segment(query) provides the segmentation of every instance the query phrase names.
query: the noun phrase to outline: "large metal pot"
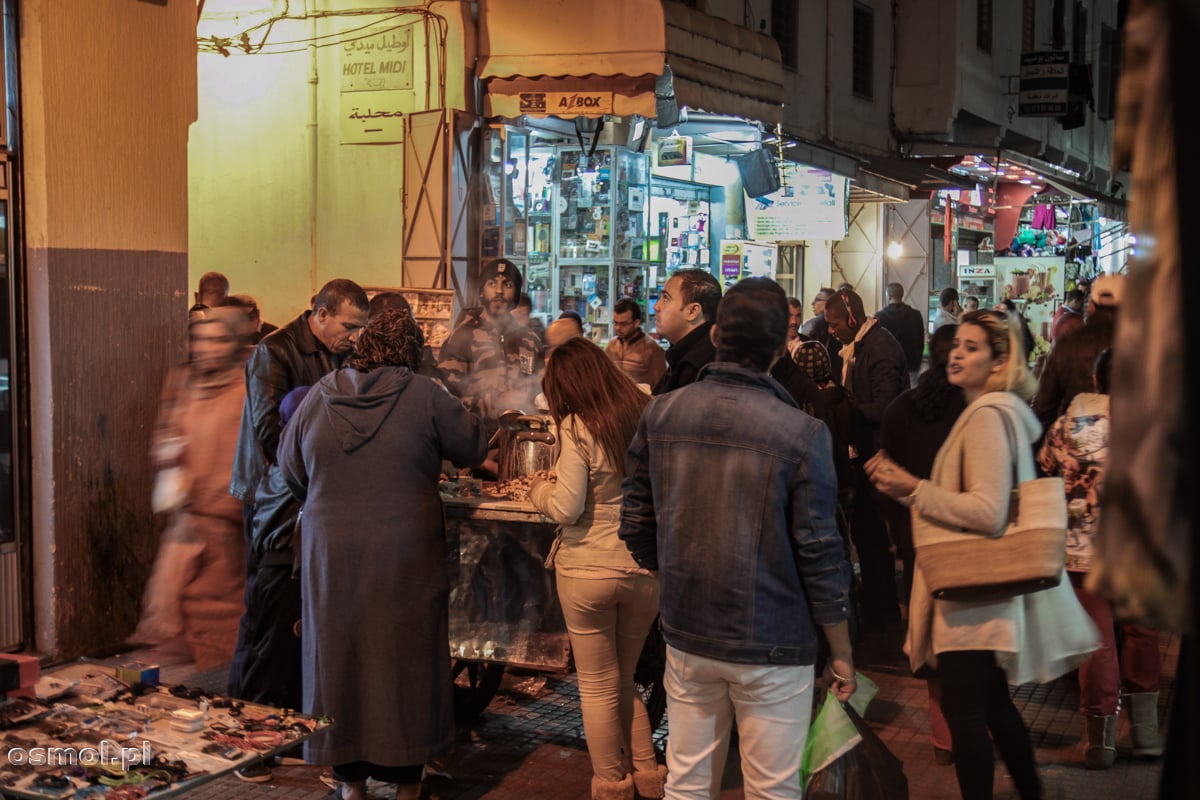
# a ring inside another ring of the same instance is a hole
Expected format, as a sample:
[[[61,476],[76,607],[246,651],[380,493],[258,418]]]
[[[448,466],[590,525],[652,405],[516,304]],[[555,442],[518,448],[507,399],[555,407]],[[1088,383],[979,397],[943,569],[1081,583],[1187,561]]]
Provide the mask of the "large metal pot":
[[[552,418],[532,415],[502,417],[502,425],[509,434],[500,441],[499,464],[499,477],[501,481],[531,475],[539,471],[552,469],[557,460],[560,448]]]

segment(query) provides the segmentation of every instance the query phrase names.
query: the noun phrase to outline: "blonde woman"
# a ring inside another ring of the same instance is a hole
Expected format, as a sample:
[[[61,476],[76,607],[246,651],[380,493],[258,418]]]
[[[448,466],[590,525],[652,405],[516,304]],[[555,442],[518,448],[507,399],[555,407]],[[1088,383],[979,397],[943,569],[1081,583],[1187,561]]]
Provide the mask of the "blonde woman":
[[[1010,697],[1007,684],[1050,681],[1082,663],[1097,644],[1096,633],[1065,578],[1053,589],[992,602],[959,602],[932,598],[922,571],[920,531],[922,519],[990,536],[1007,524],[1015,464],[1018,482],[1035,478],[1031,444],[1040,434],[1040,425],[1026,402],[1036,388],[1027,367],[1019,333],[1002,312],[976,311],[964,315],[956,333],[947,370],[949,382],[963,389],[967,405],[936,456],[930,480],[919,480],[881,452],[867,463],[867,473],[880,491],[912,508],[916,556],[906,651],[913,669],[933,667],[941,681],[943,706],[951,734],[956,773],[963,800],[992,799],[994,741],[1023,800],[1042,798],[1029,732]]]

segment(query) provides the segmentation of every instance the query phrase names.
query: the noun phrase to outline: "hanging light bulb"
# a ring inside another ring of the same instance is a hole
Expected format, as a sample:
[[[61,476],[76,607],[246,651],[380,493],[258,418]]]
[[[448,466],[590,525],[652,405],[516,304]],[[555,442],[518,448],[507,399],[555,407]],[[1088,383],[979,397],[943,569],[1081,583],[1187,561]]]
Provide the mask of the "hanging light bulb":
[[[903,249],[901,243],[898,241],[893,240],[887,245],[886,252],[888,258],[895,259],[903,255]]]

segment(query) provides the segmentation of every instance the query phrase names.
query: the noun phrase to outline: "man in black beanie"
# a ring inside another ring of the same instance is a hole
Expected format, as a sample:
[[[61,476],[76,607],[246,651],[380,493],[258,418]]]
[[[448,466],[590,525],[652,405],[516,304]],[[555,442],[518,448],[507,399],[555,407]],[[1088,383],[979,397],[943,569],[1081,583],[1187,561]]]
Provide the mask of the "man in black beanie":
[[[497,431],[499,414],[509,408],[530,413],[534,412],[533,399],[540,390],[540,373],[543,364],[540,339],[510,314],[519,299],[523,281],[518,267],[506,258],[488,262],[480,276],[480,307],[465,310],[458,325],[442,347],[438,366],[447,387],[487,424],[489,435]]]

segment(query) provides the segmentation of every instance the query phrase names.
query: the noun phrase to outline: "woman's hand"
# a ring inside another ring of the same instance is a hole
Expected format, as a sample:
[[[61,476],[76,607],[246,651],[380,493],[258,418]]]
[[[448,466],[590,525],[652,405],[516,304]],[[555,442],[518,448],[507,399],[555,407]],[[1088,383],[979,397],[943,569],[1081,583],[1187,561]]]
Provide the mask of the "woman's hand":
[[[919,482],[917,478],[894,462],[881,450],[865,463],[864,469],[868,477],[880,492],[894,499],[899,499],[912,494],[916,489]]]

